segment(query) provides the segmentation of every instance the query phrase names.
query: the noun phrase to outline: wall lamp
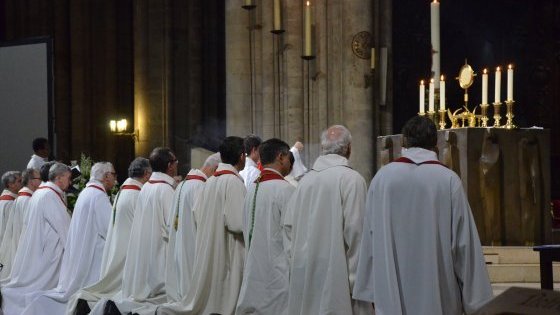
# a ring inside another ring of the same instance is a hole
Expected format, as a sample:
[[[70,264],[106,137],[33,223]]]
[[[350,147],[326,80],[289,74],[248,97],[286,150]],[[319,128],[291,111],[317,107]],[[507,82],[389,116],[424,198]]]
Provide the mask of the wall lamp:
[[[135,141],[139,141],[139,130],[137,129],[133,131],[135,132],[126,132],[128,128],[128,123],[127,119],[122,119],[118,120],[110,120],[109,123],[110,130],[114,135],[131,136]]]

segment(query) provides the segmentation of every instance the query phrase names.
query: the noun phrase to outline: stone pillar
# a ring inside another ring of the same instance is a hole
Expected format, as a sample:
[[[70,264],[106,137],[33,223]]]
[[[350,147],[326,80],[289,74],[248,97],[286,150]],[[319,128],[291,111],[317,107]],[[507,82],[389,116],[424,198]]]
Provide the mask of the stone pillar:
[[[157,146],[165,146],[169,145],[168,118],[168,105],[171,86],[169,72],[170,42],[168,0],[163,1],[153,0],[136,0],[134,4],[134,15],[133,22],[134,32],[133,36],[134,44],[134,128],[139,131],[139,140],[135,145],[135,155],[148,156],[152,149]]]
[[[374,167],[373,88],[366,84],[364,76],[370,72],[370,60],[357,58],[352,51],[352,37],[362,31],[371,31],[373,27],[373,2],[368,0],[312,2],[315,25],[316,60],[302,61],[302,32],[304,1],[283,1],[283,22],[285,33],[278,35],[271,34],[273,0],[258,1],[253,13],[254,20],[252,61],[250,57],[249,32],[247,28],[250,24],[249,13],[240,7],[240,2],[226,1],[226,54],[227,134],[243,136],[251,132],[250,102],[251,98],[251,61],[253,65],[253,91],[255,126],[253,131],[262,138],[279,137],[290,144],[300,139],[306,146],[305,153],[306,165],[311,166],[320,153],[320,132],[331,124],[342,124],[347,126],[353,134],[353,149],[350,162],[367,180],[371,179]]]

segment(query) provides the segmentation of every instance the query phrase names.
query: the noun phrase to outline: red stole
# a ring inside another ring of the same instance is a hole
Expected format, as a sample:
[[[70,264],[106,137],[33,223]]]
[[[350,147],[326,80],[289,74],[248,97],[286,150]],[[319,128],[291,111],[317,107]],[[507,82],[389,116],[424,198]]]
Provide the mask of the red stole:
[[[50,189],[52,191],[59,197],[61,201],[64,205],[66,207],[67,205],[64,199],[56,190],[51,187],[47,186],[41,186],[37,189]]]
[[[203,182],[206,182],[206,179],[204,177],[197,175],[187,175],[186,178],[186,180],[199,180]]]
[[[3,201],[11,201],[15,200],[15,197],[14,197],[10,195],[2,195],[1,197],[0,195],[0,200]]]
[[[404,163],[413,164],[417,165],[417,166],[425,164],[433,164],[440,165],[446,167],[445,165],[438,161],[434,161],[432,160],[419,163],[416,163],[408,158],[404,157],[400,157],[400,158],[394,160],[393,162],[400,162]]]
[[[135,185],[123,185],[122,187],[121,185],[121,190],[136,190],[140,191],[141,189],[141,188]]]
[[[266,169],[262,171],[260,175],[255,181],[255,183],[260,183],[271,180],[285,180],[284,177],[277,173],[269,170],[267,170]]]
[[[26,192],[22,191],[24,192],[20,192],[19,191],[18,196],[26,196],[31,197],[32,195],[31,193],[27,192]]]

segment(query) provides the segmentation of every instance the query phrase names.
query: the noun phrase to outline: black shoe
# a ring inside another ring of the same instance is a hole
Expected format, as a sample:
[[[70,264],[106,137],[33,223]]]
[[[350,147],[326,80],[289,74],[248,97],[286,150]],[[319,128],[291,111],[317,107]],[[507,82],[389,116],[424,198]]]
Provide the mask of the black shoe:
[[[86,315],[90,313],[91,311],[91,310],[86,300],[80,299],[78,299],[75,315]]]
[[[113,301],[110,300],[106,302],[106,305],[105,305],[103,314],[106,315],[122,315],[122,314],[119,310],[116,305]]]

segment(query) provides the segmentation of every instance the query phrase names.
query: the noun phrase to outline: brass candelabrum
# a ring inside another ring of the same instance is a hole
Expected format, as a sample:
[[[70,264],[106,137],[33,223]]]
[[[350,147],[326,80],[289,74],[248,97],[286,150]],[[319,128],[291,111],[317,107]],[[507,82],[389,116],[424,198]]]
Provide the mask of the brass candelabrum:
[[[481,127],[485,128],[489,127],[487,123],[489,119],[487,116],[487,112],[489,105],[487,104],[482,104],[480,105],[481,111]]]
[[[513,122],[514,115],[513,112],[514,100],[509,100],[505,102],[507,111],[506,116],[507,119],[506,124],[504,127],[507,129],[512,129],[516,128],[516,127]]]
[[[500,110],[502,103],[500,102],[494,102],[493,105],[494,111],[493,120],[494,118],[494,123],[493,127],[498,128],[500,128],[501,127],[500,122],[501,119]]]
[[[441,109],[437,112],[439,112],[439,124],[440,130],[444,130],[446,126],[446,117],[447,111],[445,109]]]

